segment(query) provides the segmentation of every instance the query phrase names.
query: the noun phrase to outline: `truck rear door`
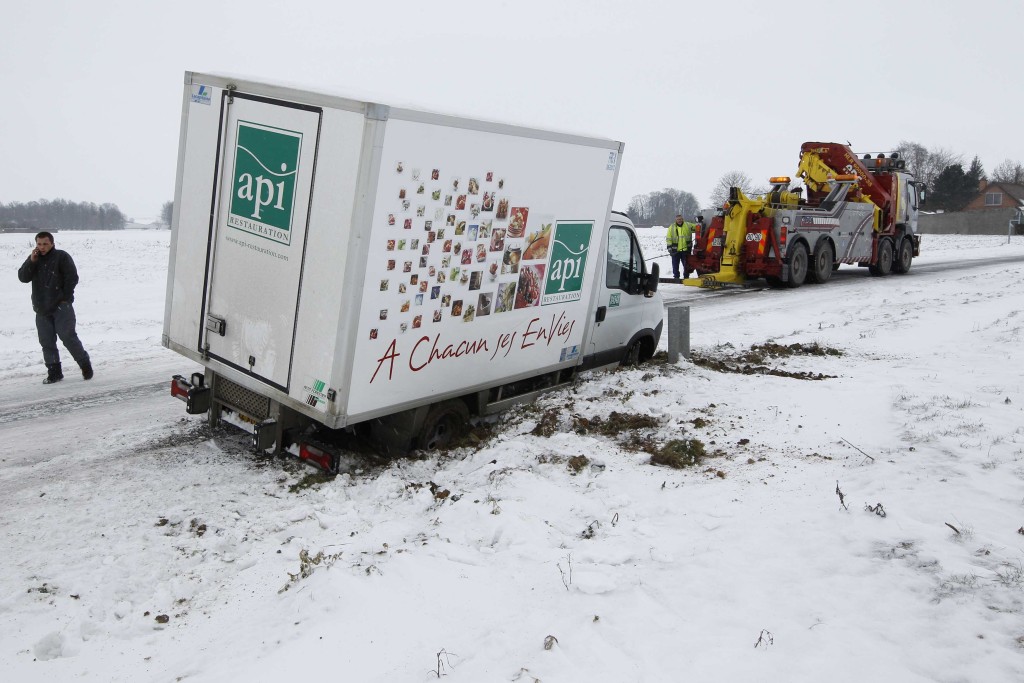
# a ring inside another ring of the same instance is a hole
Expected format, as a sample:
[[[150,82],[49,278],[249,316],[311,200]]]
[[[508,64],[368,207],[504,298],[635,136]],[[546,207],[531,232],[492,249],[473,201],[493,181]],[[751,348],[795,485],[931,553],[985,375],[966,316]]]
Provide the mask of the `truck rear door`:
[[[306,235],[322,109],[238,92],[226,94],[222,102],[218,164],[211,209],[211,220],[199,351],[285,392],[289,390],[296,315],[301,289]]]

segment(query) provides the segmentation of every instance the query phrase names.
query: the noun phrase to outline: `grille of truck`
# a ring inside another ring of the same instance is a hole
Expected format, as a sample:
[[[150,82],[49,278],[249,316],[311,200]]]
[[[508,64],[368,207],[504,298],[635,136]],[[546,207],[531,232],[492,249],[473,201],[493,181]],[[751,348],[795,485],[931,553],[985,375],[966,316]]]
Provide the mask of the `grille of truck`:
[[[262,420],[270,417],[270,399],[229,380],[219,374],[214,381],[214,394],[217,401],[235,409],[240,412],[254,419]]]

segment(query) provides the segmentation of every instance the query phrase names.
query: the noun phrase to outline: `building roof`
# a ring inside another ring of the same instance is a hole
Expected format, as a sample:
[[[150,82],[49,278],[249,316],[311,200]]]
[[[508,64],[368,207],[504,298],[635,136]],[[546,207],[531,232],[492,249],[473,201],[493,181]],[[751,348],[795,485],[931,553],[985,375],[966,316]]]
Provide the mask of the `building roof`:
[[[993,188],[998,187],[1006,194],[1015,199],[1020,206],[1024,206],[1024,185],[1001,182],[991,182],[981,191],[984,193],[992,192]]]

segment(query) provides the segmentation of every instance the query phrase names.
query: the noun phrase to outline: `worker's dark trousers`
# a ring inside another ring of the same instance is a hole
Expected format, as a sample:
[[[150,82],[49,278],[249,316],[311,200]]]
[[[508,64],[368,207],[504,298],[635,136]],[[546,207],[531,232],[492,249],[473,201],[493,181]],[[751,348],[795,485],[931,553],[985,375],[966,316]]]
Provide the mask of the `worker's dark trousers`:
[[[671,252],[673,279],[680,279],[680,263],[682,263],[683,273],[684,277],[689,275],[687,268],[686,260],[689,255],[689,250],[681,251]]]
[[[36,324],[39,342],[42,348],[45,364],[50,365],[60,363],[60,356],[56,342],[58,337],[74,359],[80,366],[89,362],[89,355],[85,350],[75,330],[76,318],[72,304],[64,303],[50,314],[36,314]]]

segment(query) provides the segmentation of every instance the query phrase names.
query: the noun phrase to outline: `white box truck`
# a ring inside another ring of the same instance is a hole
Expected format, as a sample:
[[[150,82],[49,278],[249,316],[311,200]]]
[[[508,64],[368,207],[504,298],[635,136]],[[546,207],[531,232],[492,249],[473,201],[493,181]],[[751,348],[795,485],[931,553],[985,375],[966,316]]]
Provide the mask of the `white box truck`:
[[[171,393],[186,402],[189,414],[207,413],[215,425],[226,408],[253,426],[253,445],[260,449],[298,446],[300,455],[330,470],[337,460],[322,444],[324,430],[363,430],[386,450],[440,445],[472,414],[490,414],[568,381],[583,369],[650,358],[661,336],[663,311],[656,263],[648,269],[628,217],[610,211],[623,147],[619,142],[437,114],[233,78],[188,72],[185,79],[162,344],[201,364],[206,371],[172,379]]]

